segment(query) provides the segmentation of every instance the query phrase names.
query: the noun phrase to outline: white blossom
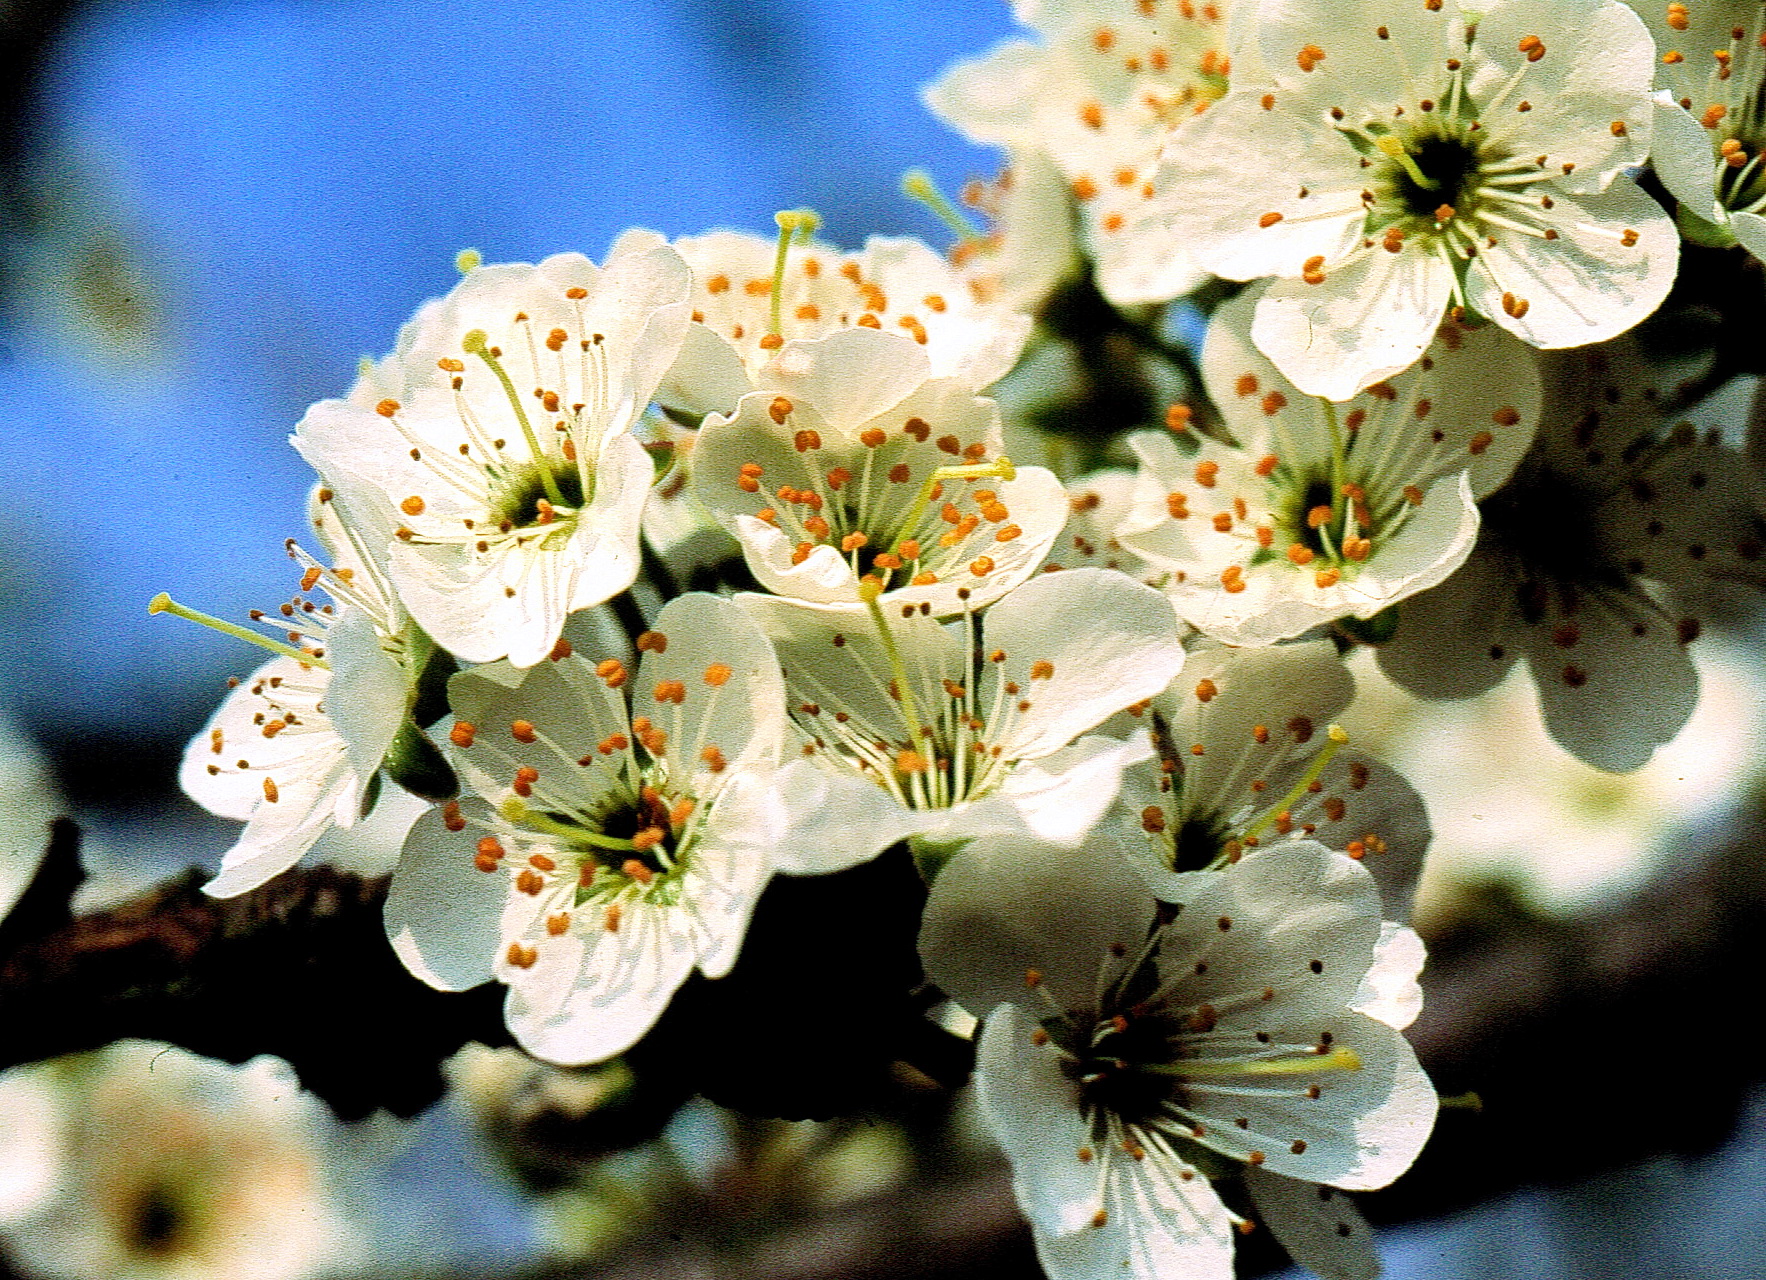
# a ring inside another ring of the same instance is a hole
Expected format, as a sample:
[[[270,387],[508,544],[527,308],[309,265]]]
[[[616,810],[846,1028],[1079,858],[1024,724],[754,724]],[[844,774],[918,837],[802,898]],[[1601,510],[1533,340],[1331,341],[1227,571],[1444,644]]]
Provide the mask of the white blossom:
[[[1422,799],[1400,774],[1366,753],[1345,745],[1350,739],[1335,723],[1352,699],[1354,682],[1329,640],[1251,649],[1204,645],[1190,656],[1179,676],[1148,707],[1159,755],[1155,762],[1130,767],[1125,776],[1119,802],[1129,823],[1138,823],[1143,838],[1136,848],[1153,892],[1163,895],[1185,872],[1224,866],[1250,848],[1281,839],[1313,839],[1365,863],[1382,889],[1388,918],[1408,918],[1410,894],[1432,835]]]
[[[0,1141],[0,1224],[5,1224],[8,1261],[30,1276],[70,1280],[108,1277],[153,1280],[290,1280],[346,1273],[365,1262],[366,1244],[347,1212],[350,1192],[326,1145],[339,1137],[316,1098],[304,1092],[286,1063],[264,1055],[237,1066],[197,1056],[173,1045],[121,1039],[97,1051],[13,1071],[0,1078],[0,1116],[28,1109],[32,1123],[22,1131],[0,1123],[0,1132],[35,1144],[35,1150]]]
[[[1378,1014],[1404,1021],[1420,955],[1409,932],[1382,927],[1374,882],[1361,864],[1310,841],[1282,842],[1252,851],[1226,870],[1182,876],[1179,912],[1165,924],[1113,836],[1100,828],[1075,852],[1022,841],[979,839],[952,858],[934,884],[920,940],[929,976],[964,1006],[986,1016],[976,1073],[982,1115],[1012,1161],[1016,1192],[1051,1280],[1112,1274],[1161,1279],[1230,1276],[1234,1216],[1210,1183],[1246,1171],[1345,1189],[1383,1187],[1413,1162],[1435,1120],[1436,1096],[1397,1028]],[[1289,1238],[1324,1245],[1278,1209],[1273,1224]]]
[[[692,318],[681,353],[657,394],[666,406],[689,414],[730,413],[742,396],[764,385],[763,371],[778,358],[787,341],[814,339],[855,326],[905,335],[924,347],[932,376],[953,378],[978,392],[1009,372],[1030,333],[1031,317],[992,300],[991,290],[974,288],[964,274],[924,243],[910,238],[872,237],[860,253],[845,253],[824,243],[788,244],[781,271],[775,242],[734,231],[675,240],[674,246],[693,271]]]
[[[1339,400],[1416,362],[1447,313],[1483,316],[1536,347],[1597,343],[1625,331],[1656,309],[1675,277],[1679,240],[1670,217],[1623,172],[1642,164],[1650,149],[1653,48],[1640,20],[1616,0],[1495,0],[1489,3],[1265,2],[1255,19],[1256,73],[1242,64],[1229,93],[1173,142],[1158,180],[1158,198],[1199,264],[1229,279],[1276,278],[1258,294],[1253,340],[1305,392]]]
[[[1160,154],[1176,129],[1224,93],[1229,66],[1222,6],[1178,0],[1152,0],[1136,6],[1091,0],[1017,4],[1018,18],[1040,30],[1044,42],[1012,40],[980,58],[957,64],[923,92],[928,106],[974,141],[1009,147],[1015,169],[1040,161],[1058,169],[1077,208],[1080,235],[1104,296],[1117,305],[1164,301],[1187,293],[1205,278],[1156,199],[1153,180]]]
[[[1123,766],[1150,754],[1144,733],[1126,741],[1088,734],[1114,713],[1162,689],[1183,660],[1177,620],[1158,593],[1112,571],[1084,568],[1035,578],[985,611],[942,625],[911,604],[880,610],[871,618],[751,594],[739,598],[771,638],[786,673],[788,704],[808,761],[793,767],[805,822],[827,834],[803,838],[860,846],[866,855],[910,835],[942,845],[990,832],[1033,832],[1044,839],[1075,842],[1112,801]]]
[[[959,380],[932,377],[925,349],[908,339],[855,327],[821,339],[787,344],[763,375],[761,388],[743,397],[732,414],[707,418],[695,448],[693,485],[700,498],[741,542],[749,568],[769,592],[856,610],[877,593],[884,608],[925,603],[940,617],[983,606],[1028,578],[1043,560],[1067,516],[1067,498],[1054,474],[1037,467],[1015,467],[1001,454],[997,408]]]
[[[182,789],[211,812],[247,823],[238,841],[224,854],[219,874],[204,887],[212,896],[230,897],[254,888],[298,862],[333,830],[353,827],[380,799],[379,771],[400,735],[422,732],[409,719],[419,677],[434,645],[413,627],[391,592],[384,558],[373,535],[364,537],[339,515],[329,490],[320,487],[308,508],[329,567],[290,541],[289,554],[303,566],[302,592],[322,586],[338,603],[333,606],[299,594],[273,612],[253,611],[253,621],[281,632],[289,656],[278,656],[235,685],[207,724],[188,744],[179,770]],[[416,819],[416,801],[388,796],[395,828]]]
[[[359,397],[316,404],[298,426],[294,442],[351,511],[372,512],[392,530],[390,576],[402,603],[435,641],[463,659],[533,665],[549,653],[568,613],[603,601],[632,583],[638,566],[638,522],[654,469],[631,431],[679,349],[689,318],[689,274],[680,257],[652,232],[630,232],[615,245],[604,269],[577,254],[559,254],[540,263],[474,267],[447,297],[426,305],[402,335],[391,366],[375,367],[374,380],[404,389],[368,408]]]
[[[1340,407],[1300,394],[1249,341],[1250,298],[1223,306],[1210,327],[1203,355],[1204,381],[1235,445],[1193,432],[1141,432],[1128,439],[1142,464],[1133,510],[1116,534],[1122,545],[1170,575],[1164,585],[1184,619],[1213,638],[1236,645],[1268,644],[1342,617],[1371,618],[1404,597],[1443,581],[1469,554],[1477,529],[1476,499],[1500,486],[1527,447],[1538,420],[1539,384],[1533,354],[1498,330],[1445,327],[1431,352],[1409,370],[1371,387]]]
[[[1748,0],[1658,0],[1634,5],[1650,29],[1660,52],[1651,163],[1662,183],[1694,221],[1682,227],[1697,240],[1720,244],[1739,242],[1756,258],[1766,260],[1766,161],[1766,118],[1760,98],[1766,79],[1766,28],[1759,5]]]
[[[536,1056],[559,1063],[597,1062],[623,1051],[646,1032],[693,969],[720,978],[734,963],[753,906],[774,871],[830,872],[860,859],[800,838],[800,822],[772,784],[784,736],[784,688],[768,641],[734,604],[701,593],[670,601],[638,644],[643,653],[634,674],[616,657],[594,662],[563,651],[524,674],[500,664],[460,674],[449,684],[456,720],[450,734],[466,790],[461,799],[430,811],[413,829],[392,880],[385,911],[387,933],[409,969],[431,986],[456,991],[496,978],[510,987],[504,1017],[519,1042]]]

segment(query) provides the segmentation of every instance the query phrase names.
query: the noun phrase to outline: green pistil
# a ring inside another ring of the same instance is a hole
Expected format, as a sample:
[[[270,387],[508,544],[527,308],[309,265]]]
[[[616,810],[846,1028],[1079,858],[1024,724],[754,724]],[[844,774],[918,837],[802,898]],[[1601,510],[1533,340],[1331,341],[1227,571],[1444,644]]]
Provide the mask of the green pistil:
[[[820,224],[819,215],[808,209],[779,211],[774,218],[779,229],[771,293],[769,334],[776,336],[782,333],[782,301],[783,283],[789,247],[793,240],[807,241]]]
[[[920,203],[949,227],[959,240],[968,243],[981,243],[986,238],[937,187],[925,170],[914,168],[905,173],[902,179],[902,191],[908,197]]]
[[[636,852],[636,844],[630,839],[608,836],[575,824],[561,822],[544,813],[535,811],[518,797],[510,796],[500,804],[501,814],[511,822],[540,833],[555,836],[570,843],[621,852]]]
[[[878,600],[881,590],[874,584],[861,584],[861,595],[870,613],[889,661],[911,736],[910,749],[917,753],[930,745],[923,729],[903,661]]]
[[[1375,138],[1375,144],[1380,151],[1397,161],[1405,170],[1413,182],[1423,189],[1432,191],[1439,189],[1440,183],[1427,177],[1400,141],[1392,136],[1386,135]]]
[[[1283,813],[1289,812],[1293,804],[1301,798],[1318,779],[1340,748],[1349,741],[1348,734],[1340,726],[1333,724],[1327,730],[1328,743],[1317,754],[1309,767],[1284,797],[1241,833],[1240,840],[1248,843],[1258,837]]]
[[[173,600],[167,593],[160,592],[149,602],[148,611],[150,615],[166,612],[297,661],[304,665],[330,670],[329,663],[324,659],[241,626],[189,608]]]
[[[906,517],[901,523],[896,537],[889,541],[892,551],[917,528],[931,499],[932,492],[942,481],[996,478],[1009,482],[1016,478],[1015,467],[1007,456],[1001,455],[990,463],[939,467],[928,475]]]
[[[1322,1054],[1309,1053],[1299,1056],[1244,1061],[1184,1060],[1173,1063],[1132,1064],[1132,1070],[1143,1073],[1193,1079],[1244,1076],[1269,1076],[1310,1075],[1321,1071],[1362,1069],[1362,1060],[1353,1049],[1339,1047]]]
[[[508,374],[488,344],[488,335],[482,330],[472,330],[462,338],[462,350],[480,357],[498,378],[514,411],[539,473],[549,501],[557,508],[566,505],[550,466],[514,385]]]

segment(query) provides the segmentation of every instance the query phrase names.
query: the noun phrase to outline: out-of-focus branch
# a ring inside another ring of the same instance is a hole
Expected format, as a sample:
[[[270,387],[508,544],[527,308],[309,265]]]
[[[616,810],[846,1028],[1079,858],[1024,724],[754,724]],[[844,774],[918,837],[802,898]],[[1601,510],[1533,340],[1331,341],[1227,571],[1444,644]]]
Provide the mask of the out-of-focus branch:
[[[71,917],[68,903],[80,880],[77,827],[57,821],[50,849],[32,885],[0,930],[0,1066],[13,1066],[136,1036],[166,1041],[234,1063],[268,1052],[289,1060],[305,1086],[349,1119],[381,1107],[408,1116],[431,1104],[444,1090],[439,1064],[467,1040],[504,1044],[500,990],[490,986],[456,996],[435,991],[408,975],[383,937],[380,909],[387,883],[318,867],[292,870],[253,892],[227,900],[208,898],[199,888],[208,875],[195,869],[110,910]]]

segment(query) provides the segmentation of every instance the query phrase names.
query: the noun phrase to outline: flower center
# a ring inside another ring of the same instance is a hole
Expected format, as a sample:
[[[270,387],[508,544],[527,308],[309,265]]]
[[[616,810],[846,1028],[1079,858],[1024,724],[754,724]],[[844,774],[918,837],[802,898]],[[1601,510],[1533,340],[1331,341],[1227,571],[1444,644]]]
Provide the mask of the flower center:
[[[504,479],[495,510],[502,528],[522,529],[553,524],[562,515],[577,511],[587,504],[579,468],[575,464],[559,458],[528,463],[512,470]]]
[[[1445,134],[1426,134],[1409,138],[1382,176],[1386,184],[1381,206],[1396,211],[1417,227],[1432,229],[1443,206],[1461,213],[1470,213],[1475,203],[1480,156],[1477,149],[1464,137]]]

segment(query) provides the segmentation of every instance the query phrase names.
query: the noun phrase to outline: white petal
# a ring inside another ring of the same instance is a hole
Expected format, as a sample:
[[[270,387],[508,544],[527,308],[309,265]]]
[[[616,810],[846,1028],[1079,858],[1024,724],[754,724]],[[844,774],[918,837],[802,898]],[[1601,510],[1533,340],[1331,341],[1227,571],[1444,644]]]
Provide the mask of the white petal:
[[[1184,663],[1178,620],[1163,595],[1111,570],[1082,568],[1033,579],[999,601],[985,616],[982,633],[989,652],[1004,651],[1004,662],[990,664],[982,692],[983,705],[992,701],[993,681],[1016,681],[1030,707],[1021,712],[1004,745],[1008,754],[1021,759],[1047,755],[1103,721],[1111,714],[1162,690]],[[1109,680],[1099,680],[1098,672],[1109,672]]]
[[[1370,1228],[1347,1194],[1330,1187],[1289,1178],[1254,1167],[1245,1168],[1245,1184],[1258,1215],[1296,1262],[1327,1280],[1377,1280],[1382,1268]]]
[[[1144,733],[1125,741],[1094,735],[1081,738],[1071,746],[1013,770],[997,795],[1015,810],[1017,822],[1040,839],[1070,846],[1080,842],[1116,798],[1124,769],[1152,758],[1152,745]]]
[[[345,607],[327,633],[325,646],[332,671],[326,698],[326,711],[348,749],[350,765],[361,779],[368,779],[376,772],[404,720],[407,703],[407,674],[401,663],[383,648],[376,626],[361,610]]]
[[[1617,0],[1511,0],[1482,7],[1468,65],[1468,89],[1475,101],[1488,101],[1517,70],[1522,77],[1512,96],[1530,101],[1534,109],[1525,113],[1499,108],[1491,138],[1518,155],[1547,154],[1551,165],[1573,164],[1574,172],[1557,185],[1570,192],[1603,189],[1624,167],[1640,165],[1648,152],[1653,113],[1649,96],[1655,69],[1654,44],[1639,17]],[[1536,58],[1522,48],[1529,36],[1543,41],[1543,55]]]
[[[1392,254],[1380,248],[1363,250],[1327,273],[1323,282],[1315,285],[1296,280],[1273,281],[1258,298],[1252,332],[1254,344],[1304,393],[1340,402],[1372,383],[1410,367],[1432,341],[1452,295],[1453,275],[1446,263],[1418,243]]]
[[[1582,196],[1558,195],[1547,225],[1560,232],[1554,241],[1509,231],[1494,246],[1484,245],[1465,275],[1466,300],[1471,307],[1530,344],[1542,348],[1573,347],[1604,341],[1631,328],[1656,310],[1674,282],[1678,264],[1679,236],[1672,219],[1632,180],[1620,176],[1605,193]]]
[[[1044,78],[1047,50],[1022,39],[1001,43],[985,55],[956,63],[920,92],[927,108],[975,142],[1003,145],[1033,145],[1037,142],[1029,109]]]
[[[1423,993],[1418,980],[1426,959],[1426,949],[1421,939],[1413,930],[1390,921],[1384,921],[1373,964],[1363,981],[1352,1008],[1398,1030],[1408,1027],[1420,1012],[1423,1004]]]
[[[702,797],[713,794],[730,773],[757,764],[770,769],[778,760],[785,729],[785,688],[771,644],[751,618],[733,602],[703,593],[690,593],[669,602],[656,617],[653,632],[666,638],[663,652],[646,651],[639,665],[634,703],[670,735],[666,749],[671,778],[692,779],[689,791]],[[653,693],[665,682],[678,682],[684,690],[683,701],[670,707],[653,701]],[[714,747],[722,763],[704,757]]]
[[[394,872],[384,908],[385,931],[400,959],[417,978],[441,990],[464,990],[488,981],[502,940],[500,920],[510,888],[507,875],[481,872],[473,863],[471,840],[446,830],[440,809],[431,809],[413,827]],[[481,817],[488,811],[483,802],[470,798],[460,801],[462,810]]]
[[[1026,986],[1026,973],[1034,969],[1062,1008],[1079,1008],[1093,1000],[1099,971],[1110,959],[1112,945],[1136,949],[1145,937],[1156,907],[1115,836],[1096,828],[1076,851],[1022,837],[986,836],[973,841],[953,856],[934,879],[920,933],[920,950],[929,976],[962,1006],[980,1017],[1004,1001],[1020,1001],[1034,1010],[1044,1008],[1040,994]]]
[[[1574,618],[1581,638],[1569,651],[1553,640],[1565,617],[1554,610],[1542,624],[1527,629],[1524,638],[1529,667],[1538,689],[1546,726],[1554,739],[1582,761],[1610,772],[1626,772],[1646,764],[1657,746],[1672,739],[1686,723],[1698,702],[1698,673],[1673,628],[1656,617],[1648,620],[1640,637],[1633,622],[1637,606],[1615,605],[1589,596]]]
[[[814,405],[832,426],[852,435],[871,420],[894,408],[931,377],[930,362],[924,350],[908,337],[855,326],[816,340],[788,342],[779,354],[764,388]]]
[[[1194,262],[1227,279],[1247,280],[1270,275],[1299,277],[1307,260],[1321,256],[1328,265],[1338,263],[1358,241],[1367,216],[1358,194],[1364,183],[1354,150],[1320,127],[1315,113],[1288,110],[1279,100],[1274,111],[1261,105],[1262,86],[1236,90],[1179,129],[1169,142],[1156,184],[1176,236],[1188,243]],[[1282,184],[1245,181],[1245,174],[1268,172],[1274,157],[1280,157]],[[1303,200],[1295,194],[1303,188],[1309,193]]]
[[[1711,133],[1675,101],[1669,91],[1661,90],[1654,98],[1654,128],[1650,164],[1670,194],[1693,215],[1708,222],[1721,223],[1725,217],[1715,193],[1716,166]]]
[[[658,388],[658,400],[664,405],[688,414],[728,413],[752,386],[740,356],[732,345],[704,323],[695,323],[689,326],[676,362]]]
[[[1206,1178],[1192,1170],[1171,1170],[1153,1156],[1142,1162],[1118,1161],[1107,1184],[1104,1201],[1107,1216],[1103,1227],[1086,1227],[1059,1237],[1038,1227],[1034,1234],[1039,1258],[1050,1280],[1095,1280],[1104,1276],[1149,1280],[1231,1280],[1235,1230],[1223,1203]]]
[[[1730,229],[1737,239],[1756,260],[1766,262],[1766,218],[1757,213],[1739,212],[1731,215],[1729,222]]]
[[[539,955],[532,967],[516,968],[499,961],[496,975],[510,985],[504,1020],[523,1047],[544,1060],[566,1065],[603,1061],[631,1047],[652,1026],[694,966],[696,955],[690,921],[676,908],[634,904],[623,913],[618,932],[571,930],[559,937],[534,936],[529,941]]]
[[[824,874],[841,870],[876,855],[893,843],[928,830],[946,820],[945,811],[919,811],[900,804],[880,786],[862,778],[830,771],[809,760],[799,760],[786,765],[776,776],[776,784],[790,817],[772,855],[777,869],[790,874]]]
[[[1395,637],[1376,651],[1381,671],[1401,685],[1425,698],[1454,699],[1473,696],[1497,685],[1518,656],[1516,649],[1501,642],[1506,609],[1499,603],[1514,590],[1505,557],[1476,551],[1457,572],[1437,587],[1410,597],[1400,605],[1400,622]]]
[[[1054,1047],[1033,1045],[1030,1038],[1037,1025],[1037,1013],[1005,1003],[988,1016],[977,1052],[976,1093],[982,1116],[1014,1167],[1014,1185],[1021,1207],[1034,1226],[1057,1236],[1088,1228],[1103,1201],[1099,1162],[1080,1158],[1079,1151],[1091,1148],[1092,1138],[1079,1110],[1077,1087],[1061,1070]]]

